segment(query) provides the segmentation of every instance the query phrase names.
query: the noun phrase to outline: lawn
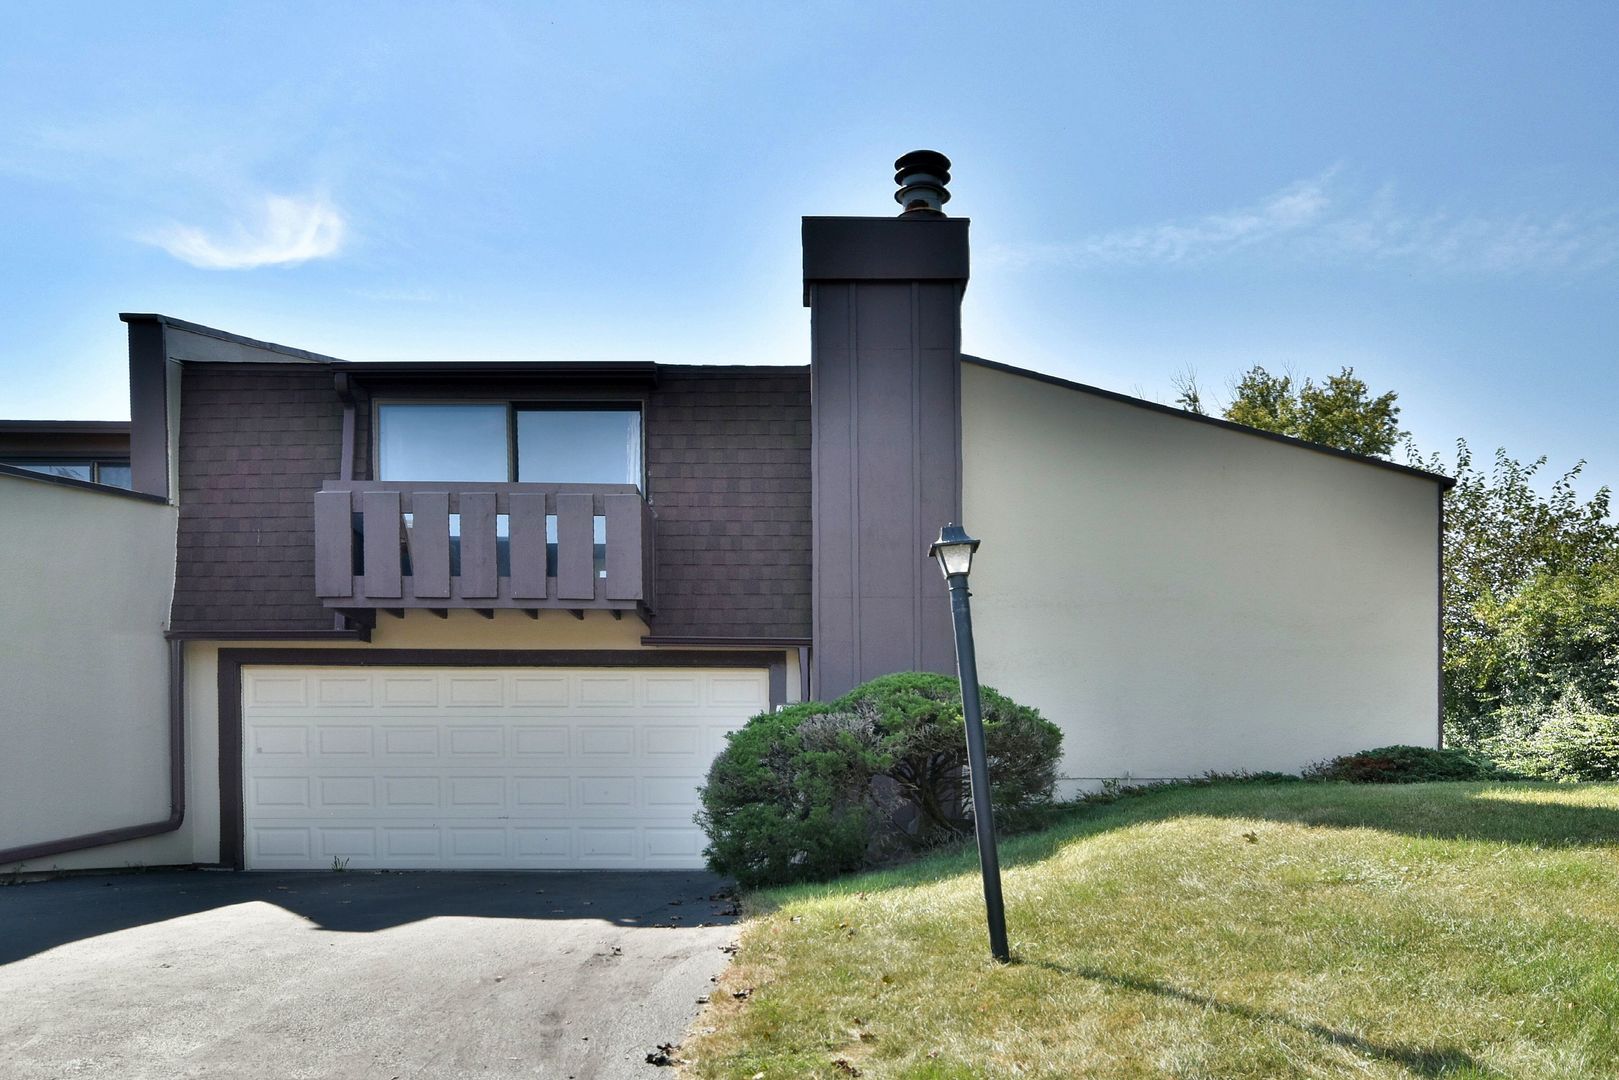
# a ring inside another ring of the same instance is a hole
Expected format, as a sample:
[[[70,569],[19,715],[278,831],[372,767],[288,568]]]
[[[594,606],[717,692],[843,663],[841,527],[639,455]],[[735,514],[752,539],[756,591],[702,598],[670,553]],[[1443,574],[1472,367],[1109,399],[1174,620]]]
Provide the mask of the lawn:
[[[948,852],[898,870],[752,895],[740,950],[682,1051],[696,1077],[1150,1077],[1619,1077],[1619,785],[1447,784],[1380,786],[1299,783],[1170,789],[1077,810],[1053,829],[1002,843],[1004,880],[1014,964],[998,966],[989,959],[973,851]]]

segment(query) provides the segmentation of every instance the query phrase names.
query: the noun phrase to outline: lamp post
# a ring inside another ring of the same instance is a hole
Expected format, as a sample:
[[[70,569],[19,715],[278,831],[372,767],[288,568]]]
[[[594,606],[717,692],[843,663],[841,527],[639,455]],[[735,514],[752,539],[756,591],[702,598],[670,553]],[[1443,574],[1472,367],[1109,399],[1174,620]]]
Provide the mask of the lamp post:
[[[967,584],[973,555],[981,544],[956,523],[949,523],[942,528],[939,538],[929,547],[929,555],[938,561],[950,591],[959,680],[961,689],[968,751],[975,826],[992,954],[1000,963],[1010,961],[991,804],[991,792],[981,714],[981,706]]]

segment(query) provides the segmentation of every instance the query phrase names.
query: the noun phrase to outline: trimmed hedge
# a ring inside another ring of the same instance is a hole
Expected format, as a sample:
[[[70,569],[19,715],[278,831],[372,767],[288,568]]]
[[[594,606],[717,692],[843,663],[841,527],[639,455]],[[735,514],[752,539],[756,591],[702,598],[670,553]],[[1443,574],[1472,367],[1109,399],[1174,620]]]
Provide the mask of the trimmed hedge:
[[[1439,749],[1405,745],[1393,745],[1342,756],[1317,763],[1304,770],[1303,777],[1308,780],[1339,781],[1359,783],[1404,783],[1501,779],[1504,774],[1491,760],[1462,749],[1453,748]]]
[[[705,853],[711,867],[748,887],[830,877],[881,862],[898,847],[927,847],[971,829],[966,766],[965,729],[958,681],[935,674],[903,673],[867,682],[835,701],[803,703],[754,717],[729,739],[711,768],[697,819],[710,839]],[[995,813],[1016,814],[1050,800],[1061,750],[1061,732],[1035,710],[984,687],[981,699]]]

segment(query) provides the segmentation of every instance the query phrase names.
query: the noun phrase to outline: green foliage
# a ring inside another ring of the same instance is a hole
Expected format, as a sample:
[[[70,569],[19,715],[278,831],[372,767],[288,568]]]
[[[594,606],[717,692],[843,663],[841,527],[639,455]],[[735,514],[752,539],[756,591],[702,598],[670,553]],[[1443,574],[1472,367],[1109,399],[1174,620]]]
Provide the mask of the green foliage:
[[[1391,391],[1375,397],[1348,366],[1319,386],[1309,377],[1296,387],[1291,375],[1274,375],[1257,365],[1242,375],[1234,389],[1234,400],[1223,410],[1226,420],[1367,455],[1387,455],[1406,434],[1398,426],[1397,394]],[[1183,405],[1189,394],[1200,412],[1202,404],[1195,387],[1181,389]]]
[[[1525,718],[1544,713],[1572,692],[1598,711],[1619,712],[1619,529],[1609,517],[1609,491],[1603,487],[1587,502],[1573,490],[1583,462],[1555,481],[1548,496],[1541,496],[1532,485],[1546,458],[1524,465],[1498,449],[1489,472],[1478,468],[1466,443],[1459,441],[1454,467],[1437,456],[1414,464],[1455,475],[1457,482],[1445,501],[1444,645],[1446,739],[1470,747],[1508,733],[1526,738]]]
[[[902,838],[911,846],[926,847],[971,827],[962,810],[967,798],[964,718],[958,683],[947,676],[907,673],[872,680],[831,703],[807,703],[755,717],[731,737],[710,771],[698,820],[710,838],[709,865],[748,886],[825,878],[876,862]],[[981,700],[995,811],[1012,820],[1049,800],[1061,747],[1061,731],[1035,711],[984,687]],[[879,776],[908,811],[896,817],[914,819],[908,832],[895,829],[895,810]]]
[[[1619,780],[1619,712],[1598,710],[1577,693],[1570,693],[1544,710],[1517,708],[1503,710],[1502,731],[1487,742],[1504,767],[1519,775],[1536,779],[1566,781]]]
[[[970,828],[970,786],[966,778],[965,724],[958,682],[949,676],[921,673],[903,673],[875,679],[851,691],[835,705],[860,715],[868,715],[882,735],[879,746],[889,763],[885,772],[920,815],[917,842],[924,845]],[[1061,746],[1061,731],[1032,708],[1015,703],[991,688],[983,687],[980,698],[992,792],[992,804],[997,814],[1016,813],[1050,798]]]
[[[1314,764],[1304,771],[1304,779],[1361,783],[1411,783],[1441,781],[1476,781],[1502,778],[1502,772],[1493,762],[1482,756],[1460,748],[1438,749],[1405,745],[1393,745],[1345,755]]]
[[[711,865],[746,886],[830,877],[862,866],[873,816],[868,795],[871,777],[883,767],[875,731],[867,721],[813,701],[758,715],[728,737],[726,749],[714,761],[701,794],[703,807],[696,819],[711,841],[706,853]]]

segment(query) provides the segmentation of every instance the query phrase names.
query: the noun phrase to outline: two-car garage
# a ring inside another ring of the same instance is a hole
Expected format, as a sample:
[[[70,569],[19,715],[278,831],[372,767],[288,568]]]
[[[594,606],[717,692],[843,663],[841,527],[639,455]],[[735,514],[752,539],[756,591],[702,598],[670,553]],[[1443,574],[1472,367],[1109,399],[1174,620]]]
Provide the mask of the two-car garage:
[[[771,679],[765,667],[331,666],[250,663],[241,667],[241,862],[252,869],[462,869],[686,868],[702,866],[703,835],[693,821],[701,783],[726,734],[769,706]]]

